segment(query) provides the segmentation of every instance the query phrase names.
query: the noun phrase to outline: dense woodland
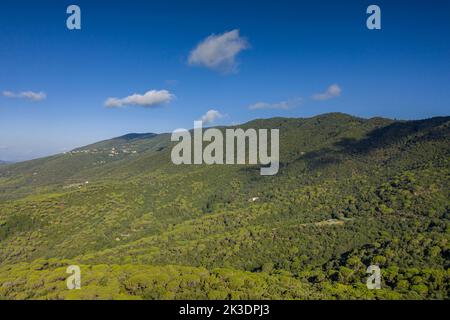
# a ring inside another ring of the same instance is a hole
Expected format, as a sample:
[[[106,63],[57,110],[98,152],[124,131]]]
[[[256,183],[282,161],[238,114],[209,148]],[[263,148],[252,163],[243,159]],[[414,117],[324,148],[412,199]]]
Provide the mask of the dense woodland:
[[[241,128],[278,128],[280,132],[280,170],[276,176],[261,176],[257,165],[173,165],[170,160],[170,135],[133,134],[101,142],[63,154],[21,163],[0,166],[0,299],[449,299],[450,275],[449,267],[450,251],[450,116],[417,121],[396,121],[382,118],[362,119],[343,114],[333,113],[305,119],[276,118],[249,122]],[[66,267],[72,264],[80,265],[82,273],[82,290],[68,290],[66,286]],[[383,287],[379,290],[367,290],[367,266],[376,264],[381,268]]]

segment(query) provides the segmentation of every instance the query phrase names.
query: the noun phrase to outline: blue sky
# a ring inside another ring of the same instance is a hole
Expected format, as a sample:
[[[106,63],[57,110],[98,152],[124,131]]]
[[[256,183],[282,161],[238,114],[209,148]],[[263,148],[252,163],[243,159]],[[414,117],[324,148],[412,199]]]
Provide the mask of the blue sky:
[[[277,116],[302,117],[337,111],[364,117],[380,116],[403,119],[416,119],[449,114],[450,98],[450,1],[166,1],[26,1],[2,1],[0,8],[0,160],[18,161],[60,152],[100,140],[132,132],[169,132],[179,127],[190,128],[197,119],[215,120],[210,125],[240,123],[253,119]],[[81,30],[68,30],[66,26],[66,7],[76,3],[81,9]],[[368,30],[366,26],[366,7],[376,3],[381,9],[381,30]],[[118,98],[106,105],[108,98]]]

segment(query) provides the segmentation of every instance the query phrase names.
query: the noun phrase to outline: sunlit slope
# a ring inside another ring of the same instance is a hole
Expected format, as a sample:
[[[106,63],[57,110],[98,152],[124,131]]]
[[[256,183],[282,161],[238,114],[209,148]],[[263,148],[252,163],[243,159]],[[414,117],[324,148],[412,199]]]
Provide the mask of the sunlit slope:
[[[157,135],[153,134],[132,134],[100,142],[62,154],[16,164],[0,169],[1,189],[1,196],[22,195],[30,191],[35,192],[42,188],[57,185],[61,186],[88,181],[95,178],[100,179],[117,178],[112,174],[138,175],[142,172],[170,166],[170,134]],[[308,119],[289,119],[277,118],[265,120],[256,120],[241,126],[245,128],[281,128],[281,143],[282,161],[290,162],[305,152],[314,150],[318,150],[336,143],[345,137],[359,138],[369,131],[380,126],[387,124],[390,120],[376,119],[369,121],[355,118],[342,114],[330,114]],[[180,171],[193,169],[180,167],[175,169]]]
[[[66,154],[5,166],[0,169],[0,267],[0,282],[22,262],[30,263],[38,259],[55,259],[59,265],[62,258],[92,266],[102,264],[150,266],[180,265],[211,270],[226,268],[236,273],[250,272],[256,277],[282,274],[323,297],[362,297],[358,287],[364,283],[366,266],[376,263],[386,272],[385,286],[400,297],[447,298],[449,254],[449,117],[406,122],[377,118],[367,120],[342,114],[328,114],[306,119],[273,118],[246,123],[241,128],[280,128],[280,171],[276,176],[264,177],[259,174],[259,166],[229,165],[173,165],[170,160],[170,135],[130,135],[93,144]],[[18,288],[0,294],[8,298],[16,297]],[[286,297],[304,298],[300,293],[286,293]],[[208,294],[201,286],[193,296]],[[283,298],[274,292],[272,297]],[[133,295],[145,297],[143,292]]]

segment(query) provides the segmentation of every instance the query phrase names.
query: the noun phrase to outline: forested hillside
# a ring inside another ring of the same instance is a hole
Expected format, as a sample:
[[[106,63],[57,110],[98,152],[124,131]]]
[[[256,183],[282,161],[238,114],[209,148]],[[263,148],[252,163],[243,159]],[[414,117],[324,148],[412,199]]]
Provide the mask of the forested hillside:
[[[304,119],[278,118],[254,120],[239,127],[245,128],[276,128],[280,130],[280,170],[276,176],[261,176],[257,165],[173,165],[170,160],[172,145],[169,134],[132,134],[98,143],[54,156],[0,167],[0,299],[248,299],[448,299],[450,282],[449,262],[450,256],[450,116],[416,121],[396,121],[382,118],[362,119],[343,114],[334,113]],[[82,290],[67,290],[65,268],[71,264],[79,264],[82,271]],[[382,274],[382,290],[366,289],[366,267],[379,264]]]

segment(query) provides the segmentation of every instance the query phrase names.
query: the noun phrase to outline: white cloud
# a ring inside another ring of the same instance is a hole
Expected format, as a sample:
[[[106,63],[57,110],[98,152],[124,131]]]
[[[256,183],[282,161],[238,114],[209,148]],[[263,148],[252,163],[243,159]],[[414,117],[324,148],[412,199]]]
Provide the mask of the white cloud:
[[[203,124],[210,124],[214,122],[216,120],[224,117],[225,116],[218,111],[213,109],[212,109],[208,111],[199,119],[199,120],[203,122]]]
[[[234,30],[217,35],[211,35],[198,44],[196,48],[192,50],[189,56],[188,63],[191,65],[203,66],[215,70],[225,72],[233,72],[237,71],[237,66],[236,57],[241,51],[249,48],[249,44],[245,38],[240,37],[238,28]]]
[[[313,99],[316,100],[322,101],[338,97],[341,95],[342,89],[336,84],[331,84],[324,93],[319,93],[312,96]]]
[[[43,100],[47,97],[45,93],[43,92],[24,91],[22,92],[16,93],[9,91],[3,91],[3,96],[10,98],[20,98],[27,99],[33,101],[38,101]]]
[[[136,105],[146,107],[153,107],[170,102],[175,96],[166,90],[151,90],[142,95],[140,94],[135,94],[122,98],[108,98],[105,102],[105,106],[111,108],[117,108],[122,107],[128,105]]]
[[[252,110],[265,109],[286,109],[284,110],[290,109],[297,106],[301,104],[302,100],[301,98],[296,98],[291,100],[274,103],[260,102],[248,106],[248,109]]]

